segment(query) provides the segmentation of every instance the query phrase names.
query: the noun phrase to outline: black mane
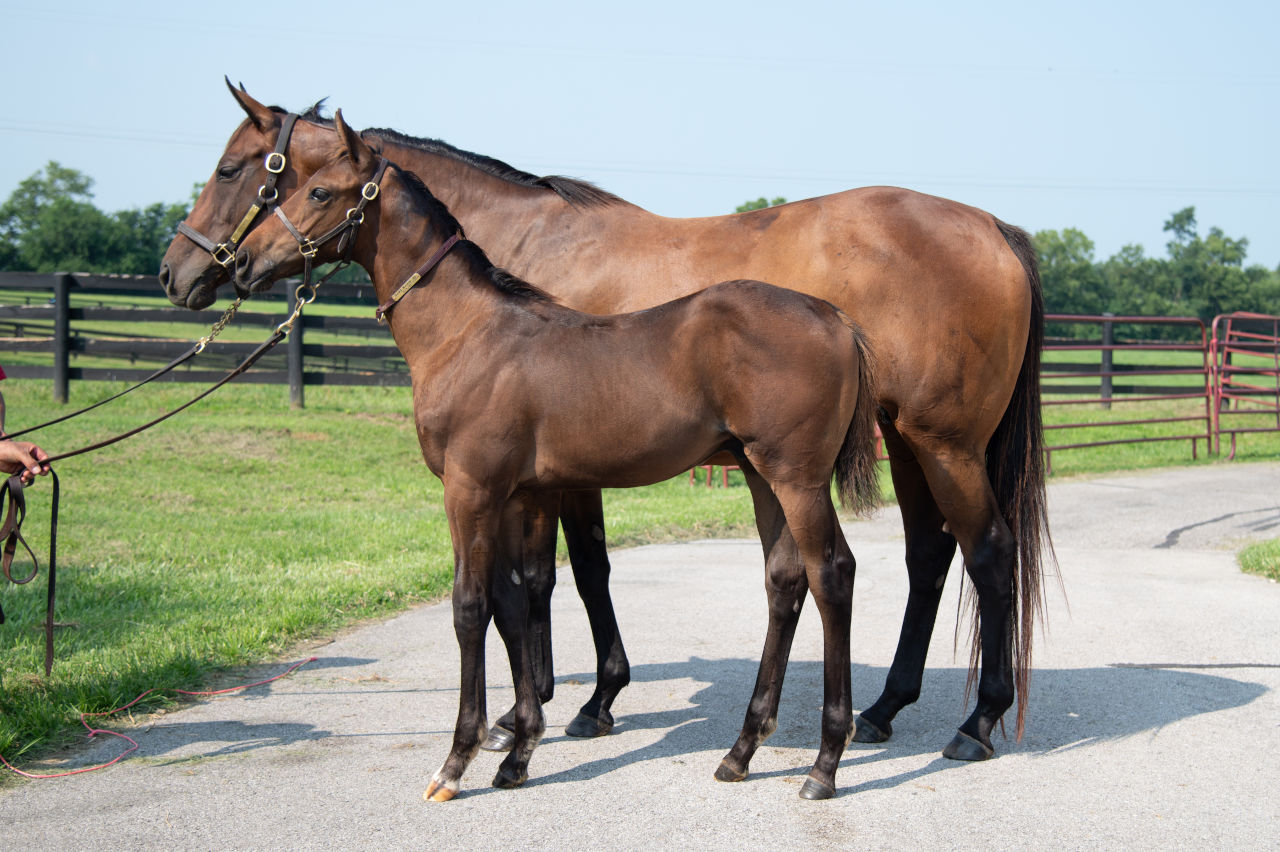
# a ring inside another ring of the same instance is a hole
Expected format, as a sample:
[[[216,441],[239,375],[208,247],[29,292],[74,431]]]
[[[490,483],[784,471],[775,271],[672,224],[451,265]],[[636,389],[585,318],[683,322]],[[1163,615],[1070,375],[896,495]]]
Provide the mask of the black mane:
[[[548,293],[494,264],[479,246],[466,239],[462,226],[443,203],[433,195],[423,181],[413,172],[394,166],[419,212],[428,218],[432,231],[442,236],[457,233],[465,238],[455,246],[454,251],[464,256],[478,274],[502,293],[517,298],[555,303],[557,300]]]
[[[456,160],[498,178],[517,185],[542,188],[552,190],[571,205],[584,208],[621,203],[622,199],[586,181],[560,176],[538,176],[522,171],[494,158],[462,150],[440,140],[413,137],[391,129],[381,128],[372,128],[361,132],[361,136],[372,143],[381,140]]]

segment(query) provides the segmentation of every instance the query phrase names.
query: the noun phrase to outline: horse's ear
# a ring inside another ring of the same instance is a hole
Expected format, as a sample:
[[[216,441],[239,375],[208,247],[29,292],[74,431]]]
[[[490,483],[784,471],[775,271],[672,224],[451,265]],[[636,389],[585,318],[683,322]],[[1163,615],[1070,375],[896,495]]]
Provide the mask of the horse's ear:
[[[341,138],[354,166],[358,169],[362,169],[370,163],[374,156],[372,151],[360,136],[358,132],[349,127],[343,119],[341,108],[335,112],[334,121],[335,128]]]
[[[224,74],[224,79],[229,90],[237,102],[248,116],[250,120],[259,131],[264,133],[276,126],[279,122],[277,116],[267,107],[250,96],[242,87],[238,90]]]

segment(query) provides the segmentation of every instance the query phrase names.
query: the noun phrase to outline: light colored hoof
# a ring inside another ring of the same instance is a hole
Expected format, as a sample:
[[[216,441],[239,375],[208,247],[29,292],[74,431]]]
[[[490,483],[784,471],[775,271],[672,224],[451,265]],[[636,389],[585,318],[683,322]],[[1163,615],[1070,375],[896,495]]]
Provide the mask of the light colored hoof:
[[[423,795],[424,800],[430,802],[446,802],[451,800],[456,797],[458,790],[437,781],[433,779]]]

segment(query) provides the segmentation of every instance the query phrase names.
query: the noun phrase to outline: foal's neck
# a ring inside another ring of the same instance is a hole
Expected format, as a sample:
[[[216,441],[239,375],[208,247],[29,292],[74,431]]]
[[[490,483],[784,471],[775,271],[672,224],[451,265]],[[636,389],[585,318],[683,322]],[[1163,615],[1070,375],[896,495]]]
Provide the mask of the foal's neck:
[[[436,338],[449,334],[449,328],[470,322],[480,313],[493,308],[499,300],[499,291],[484,277],[490,272],[478,247],[461,239],[420,278],[386,313],[393,335],[402,349],[407,344],[420,345],[424,333]],[[379,303],[386,303],[455,233],[449,216],[437,216],[423,212],[421,205],[439,203],[418,199],[414,189],[406,185],[399,171],[392,168],[383,183],[377,225],[363,251],[357,248],[356,259],[370,275]],[[397,334],[397,328],[413,327],[412,335]]]

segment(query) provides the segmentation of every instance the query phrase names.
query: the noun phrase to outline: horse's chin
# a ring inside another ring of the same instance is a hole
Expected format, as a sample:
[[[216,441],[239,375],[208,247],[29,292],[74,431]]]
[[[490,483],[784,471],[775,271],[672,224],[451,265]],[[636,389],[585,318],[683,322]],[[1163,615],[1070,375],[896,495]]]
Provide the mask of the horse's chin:
[[[273,286],[275,279],[267,272],[252,279],[246,283],[238,278],[233,278],[233,284],[236,294],[241,298],[247,298],[251,295],[266,292]]]
[[[185,307],[191,310],[201,310],[212,305],[217,299],[216,286],[212,285],[198,285],[191,290],[188,294],[185,301]]]

